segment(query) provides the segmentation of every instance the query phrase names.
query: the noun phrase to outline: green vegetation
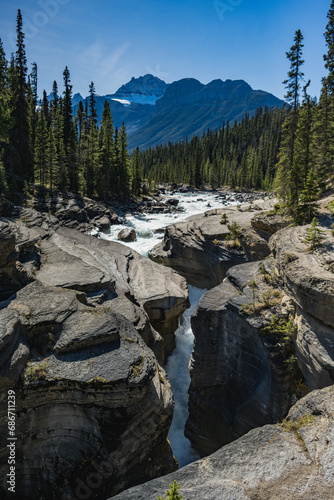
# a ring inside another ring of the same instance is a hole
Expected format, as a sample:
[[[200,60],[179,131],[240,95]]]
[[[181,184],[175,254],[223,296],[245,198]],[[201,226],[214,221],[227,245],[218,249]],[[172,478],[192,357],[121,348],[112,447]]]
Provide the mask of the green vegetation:
[[[158,182],[171,182],[186,183],[199,188],[205,185],[271,190],[275,186],[281,199],[279,209],[275,207],[274,212],[289,216],[297,223],[309,222],[317,215],[317,199],[334,181],[334,1],[330,6],[325,34],[327,52],[324,56],[326,75],[322,80],[321,96],[318,102],[308,94],[309,80],[303,85],[303,33],[297,30],[291,47],[287,54],[290,67],[285,84],[287,105],[280,109],[256,109],[253,116],[246,115],[239,123],[223,123],[220,129],[173,144],[151,148],[141,152],[136,148],[131,159],[128,150],[125,124],[115,130],[109,104],[105,102],[101,123],[97,123],[95,89],[93,81],[89,86],[89,97],[85,107],[81,101],[74,117],[72,106],[72,88],[69,67],[65,67],[63,74],[63,92],[58,94],[58,83],[54,81],[50,103],[44,90],[42,100],[38,102],[37,83],[37,64],[33,64],[28,75],[21,10],[18,11],[16,28],[17,38],[16,53],[7,61],[0,39],[0,192],[9,197],[16,192],[23,193],[26,200],[38,191],[47,195],[54,190],[69,191],[105,200],[138,196],[149,187],[153,188]]]
[[[321,245],[326,238],[326,231],[322,230],[317,219],[313,218],[311,225],[306,231],[306,236],[304,240],[302,240],[306,243],[310,244],[308,248],[307,249],[308,253],[313,251]]]
[[[275,184],[284,206],[297,223],[310,222],[317,212],[316,202],[320,194],[325,191],[328,181],[333,182],[334,134],[333,120],[334,90],[334,4],[332,0],[328,15],[328,22],[325,34],[326,43],[328,50],[324,57],[327,75],[322,81],[322,88],[319,103],[309,97],[307,92],[310,82],[309,80],[303,88],[303,96],[302,101],[300,105],[300,88],[303,75],[301,68],[304,62],[302,58],[303,36],[300,30],[296,31],[293,45],[287,55],[291,64],[288,79],[284,82],[287,86],[287,93],[285,97],[290,106],[283,126],[282,141]]]
[[[97,124],[97,117],[94,82],[89,84],[89,106],[84,107],[80,101],[76,115],[73,117],[72,100],[72,88],[70,74],[67,65],[63,73],[63,81],[64,89],[62,95],[58,95],[58,83],[54,81],[52,91],[52,100],[49,102],[44,89],[42,102],[38,102],[37,85],[37,65],[33,62],[31,74],[28,73],[22,15],[18,9],[17,22],[17,50],[9,63],[6,58],[0,38],[0,191],[9,197],[15,192],[22,192],[26,201],[34,193],[37,186],[39,194],[56,191],[68,191],[106,200],[112,197],[127,198],[131,195],[139,196],[141,191],[141,167],[138,149],[131,160],[128,150],[126,129],[124,124],[118,129],[114,130],[113,119],[108,102],[105,102],[101,124]]]
[[[143,356],[140,356],[138,360],[136,362],[134,366],[133,364],[132,370],[132,374],[136,377],[140,375],[143,371],[144,367],[144,362],[145,360]]]
[[[46,362],[42,362],[37,364],[29,363],[28,364],[26,372],[26,377],[31,380],[36,381],[45,380],[47,372],[48,367]]]
[[[308,414],[299,418],[295,421],[284,419],[283,420],[281,424],[279,424],[280,426],[284,431],[294,433],[296,437],[305,450],[306,450],[306,446],[303,438],[299,431],[300,431],[301,428],[312,424],[316,418],[315,415],[309,414]]]
[[[241,232],[241,228],[236,222],[232,222],[234,223],[228,225],[228,228],[230,232],[226,237],[224,240],[228,242],[228,246],[233,248],[237,248],[241,247],[240,238],[242,233]]]
[[[178,492],[180,488],[180,486],[178,486],[177,481],[174,481],[173,484],[169,484],[170,488],[166,493],[166,497],[158,497],[158,500],[182,500],[183,496]]]
[[[282,124],[286,115],[286,109],[270,109],[266,107],[257,109],[253,118],[246,114],[240,123],[231,124],[227,122],[217,131],[207,131],[200,137],[193,137],[190,141],[184,140],[178,143],[159,146],[142,151],[140,155],[143,168],[143,176],[150,182],[170,182],[185,183],[198,187],[209,185],[214,188],[224,185],[234,188],[238,187],[242,188],[271,189],[274,178],[280,144]]]
[[[223,213],[222,216],[220,223],[220,224],[225,225],[227,224],[228,220],[228,218],[226,213]]]

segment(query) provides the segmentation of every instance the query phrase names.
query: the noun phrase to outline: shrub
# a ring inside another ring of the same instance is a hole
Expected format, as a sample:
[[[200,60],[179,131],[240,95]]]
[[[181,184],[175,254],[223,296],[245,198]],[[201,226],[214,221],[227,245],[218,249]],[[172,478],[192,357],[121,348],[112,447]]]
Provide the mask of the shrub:
[[[158,500],[182,500],[183,497],[182,496],[178,491],[180,488],[181,487],[177,485],[177,481],[174,481],[173,484],[170,484],[170,490],[167,490],[166,495],[167,495],[166,498],[162,497],[158,497]]]

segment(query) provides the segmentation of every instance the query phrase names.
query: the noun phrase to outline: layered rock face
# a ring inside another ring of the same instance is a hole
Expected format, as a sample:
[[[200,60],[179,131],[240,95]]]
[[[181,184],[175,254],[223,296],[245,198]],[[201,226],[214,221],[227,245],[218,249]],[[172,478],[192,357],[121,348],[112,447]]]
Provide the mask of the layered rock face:
[[[333,272],[334,256],[332,238],[331,234],[327,230],[327,243],[314,252],[306,252],[307,245],[304,241],[306,234],[306,227],[298,227],[286,229],[275,234],[270,241],[270,246],[275,258],[277,269],[283,281],[285,288],[296,306],[296,319],[298,327],[298,335],[296,341],[296,354],[307,385],[311,389],[320,388],[334,383],[334,276]]]
[[[154,261],[173,268],[187,279],[188,283],[200,288],[211,288],[221,283],[226,276],[227,269],[235,265],[265,258],[270,253],[265,236],[251,227],[250,223],[255,214],[251,211],[238,211],[236,207],[226,207],[228,208],[211,210],[202,215],[196,215],[189,218],[184,222],[178,223],[166,228],[164,240],[151,251],[150,256]],[[224,245],[223,241],[232,233],[229,228],[233,223],[237,224],[240,234],[237,245]],[[274,204],[275,200],[267,201],[257,201],[256,209],[268,208]],[[222,224],[222,216],[226,216],[225,222]]]
[[[56,288],[34,283],[21,290],[7,308],[0,312],[1,334],[1,360],[0,379],[2,387],[15,388],[16,398],[16,433],[17,441],[16,472],[17,498],[38,499],[80,498],[79,491],[91,491],[89,498],[104,498],[129,486],[171,471],[174,465],[170,448],[166,438],[172,417],[173,405],[171,389],[165,373],[158,365],[155,357],[138,334],[130,321],[102,306],[93,307],[85,304],[85,295],[81,292]],[[4,486],[8,468],[7,463],[8,447],[2,447],[1,452],[0,483],[3,497],[7,499]],[[1,436],[7,436],[7,391],[1,393]]]
[[[36,272],[36,279],[44,285],[50,285],[84,291],[90,302],[103,304],[115,311],[119,311],[135,324],[144,339],[156,354],[161,364],[172,351],[175,346],[174,332],[177,328],[178,318],[189,305],[186,281],[172,270],[158,266],[148,259],[141,256],[136,252],[116,242],[109,242],[85,235],[67,228],[60,228],[49,239],[41,241],[42,265]]]
[[[180,492],[185,500],[213,500],[225,498],[238,500],[271,499],[292,499],[313,500],[317,498],[332,498],[334,487],[333,459],[334,453],[333,427],[334,423],[334,395],[333,386],[325,389],[313,392],[299,401],[290,411],[287,425],[268,425],[251,431],[236,441],[222,448],[211,456],[191,464],[172,474],[124,492],[114,498],[118,500],[155,500],[164,494],[175,479],[181,487]]]
[[[194,348],[190,365],[191,383],[189,391],[189,416],[186,427],[186,435],[202,456],[208,455],[227,443],[233,441],[253,428],[269,423],[280,421],[286,414],[290,406],[293,389],[284,362],[284,351],[281,347],[281,338],[263,333],[263,328],[269,323],[268,319],[279,313],[281,297],[274,297],[272,289],[264,280],[259,271],[264,266],[263,262],[245,264],[231,268],[226,279],[223,283],[204,294],[192,316],[192,326],[195,337]],[[253,279],[256,284],[256,300],[250,285]],[[260,298],[264,293],[268,303],[259,304]],[[272,262],[266,261],[268,276],[272,268]],[[253,307],[262,309],[261,313],[253,314]]]
[[[9,281],[4,283],[4,300],[0,304],[0,367],[1,401],[0,432],[3,437],[8,435],[7,390],[16,391],[16,435],[18,444],[16,462],[17,497],[25,499],[94,498],[105,498],[130,486],[172,471],[176,466],[167,437],[173,410],[173,399],[167,375],[160,366],[173,348],[178,318],[188,306],[188,292],[185,280],[170,269],[161,267],[119,243],[110,243],[66,227],[54,216],[13,207],[14,220],[1,219],[2,269],[7,272]],[[5,499],[8,449],[3,441],[0,452],[1,460],[0,474],[1,496]],[[12,283],[17,274],[20,278],[13,289]]]

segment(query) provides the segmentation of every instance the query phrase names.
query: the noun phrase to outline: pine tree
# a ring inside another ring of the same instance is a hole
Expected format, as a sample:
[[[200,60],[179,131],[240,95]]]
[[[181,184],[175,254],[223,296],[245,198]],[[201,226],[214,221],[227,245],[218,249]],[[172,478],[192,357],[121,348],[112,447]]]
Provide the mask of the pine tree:
[[[314,151],[316,170],[320,183],[321,191],[325,190],[328,177],[333,178],[334,174],[333,164],[334,166],[334,97],[334,1],[332,1],[328,14],[328,23],[326,27],[325,37],[327,48],[327,52],[324,56],[325,66],[329,74],[322,80],[322,87],[319,105],[317,108],[317,117],[314,130]]]
[[[63,93],[64,96],[63,101],[63,135],[65,152],[67,175],[69,182],[69,189],[73,192],[78,192],[79,188],[79,178],[76,157],[76,133],[73,119],[72,98],[72,86],[70,83],[70,74],[67,65],[63,73],[65,91]]]
[[[10,136],[10,170],[14,175],[18,175],[27,179],[33,180],[33,159],[31,139],[31,124],[29,115],[28,96],[27,73],[27,63],[24,40],[25,36],[22,30],[23,25],[21,11],[18,9],[17,22],[17,49],[15,55],[15,70],[11,72],[12,110],[12,118],[13,124]]]
[[[35,178],[43,188],[46,187],[46,180],[47,158],[48,136],[48,132],[47,125],[44,113],[40,112],[38,114],[36,132],[35,162]]]
[[[0,172],[2,190],[7,189],[7,182],[5,176],[5,167],[3,163],[5,158],[5,154],[8,150],[9,136],[9,132],[11,127],[10,98],[8,64],[3,47],[2,41],[0,38],[0,162],[1,174]]]
[[[287,57],[290,62],[290,69],[288,73],[288,79],[283,82],[286,86],[287,92],[285,97],[290,106],[288,114],[283,126],[283,139],[280,151],[280,157],[277,169],[276,186],[279,194],[290,213],[294,213],[298,206],[300,190],[300,174],[295,162],[295,146],[297,126],[298,126],[300,81],[302,80],[304,75],[301,70],[301,68],[304,62],[302,58],[303,36],[300,30],[297,30],[294,39],[294,43],[289,52],[286,53]]]
[[[126,199],[129,195],[130,187],[129,160],[129,156],[128,149],[126,128],[124,122],[123,123],[118,132],[116,142],[117,140],[116,162],[117,160],[118,182],[119,192],[122,197]]]
[[[171,483],[169,486],[170,488],[166,493],[166,499],[163,497],[158,497],[158,500],[182,500],[183,496],[178,492],[180,488],[180,487],[175,480],[172,485]]]
[[[92,81],[89,87],[90,98],[89,99],[89,117],[88,122],[89,132],[87,135],[87,158],[85,178],[86,186],[87,193],[88,197],[92,197],[96,189],[97,179],[97,175],[99,167],[99,149],[98,140],[97,117],[97,113],[95,105],[95,91],[94,84]]]
[[[299,223],[306,222],[310,222],[312,218],[316,216],[318,211],[317,202],[319,198],[320,191],[318,185],[317,179],[313,169],[310,169],[308,172],[304,187],[301,193],[300,198],[300,204],[295,218]]]
[[[55,142],[54,132],[52,126],[50,126],[48,134],[47,153],[47,165],[49,186],[51,193],[53,192],[56,172],[55,171],[57,163],[57,150]]]
[[[298,192],[304,186],[311,164],[313,163],[312,158],[312,149],[311,149],[313,130],[313,125],[315,110],[315,106],[314,102],[307,93],[307,90],[310,84],[310,79],[303,88],[303,102],[301,108],[300,106],[298,121],[296,132],[295,149],[294,162],[294,167],[298,174]]]
[[[141,181],[140,164],[140,160],[139,147],[137,147],[134,152],[133,154],[132,161],[132,193],[133,195],[138,197],[140,195],[141,191]]]
[[[308,228],[306,232],[306,236],[304,240],[305,243],[310,243],[310,245],[307,249],[307,251],[311,252],[321,245],[326,237],[326,232],[322,229],[321,228],[317,218],[314,217],[311,224],[310,228]]]
[[[117,182],[115,166],[116,158],[115,154],[114,131],[112,114],[111,114],[109,102],[105,101],[104,106],[99,139],[100,145],[100,173],[97,184],[98,192],[100,197],[106,200],[113,194],[116,194],[117,190]]]
[[[325,67],[328,71],[328,75],[326,79],[326,84],[329,94],[333,96],[334,94],[334,0],[332,0],[331,3],[330,8],[327,15],[328,23],[326,27],[325,37],[327,48],[328,46],[327,54],[324,55]]]

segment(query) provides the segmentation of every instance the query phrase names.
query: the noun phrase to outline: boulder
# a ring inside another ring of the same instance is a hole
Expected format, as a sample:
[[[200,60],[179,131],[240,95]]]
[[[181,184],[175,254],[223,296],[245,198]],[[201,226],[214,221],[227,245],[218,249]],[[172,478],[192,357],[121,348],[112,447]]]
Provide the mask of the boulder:
[[[287,424],[269,425],[253,430],[233,443],[225,446],[210,456],[189,465],[174,473],[128,490],[116,496],[112,500],[154,500],[164,495],[170,484],[176,481],[181,488],[178,492],[183,495],[183,500],[213,500],[225,498],[238,500],[271,499],[288,499],[313,500],[317,498],[332,498],[334,487],[334,471],[333,464],[334,450],[333,427],[334,423],[333,386],[322,390],[314,391],[299,401],[290,411]]]
[[[117,236],[117,239],[121,241],[127,242],[131,242],[135,241],[137,237],[136,232],[133,228],[125,228],[121,230],[120,230]]]
[[[55,218],[63,225],[68,227],[75,228],[85,231],[92,229],[97,226],[103,229],[108,229],[109,225],[118,223],[118,216],[112,208],[104,203],[87,198],[71,193],[61,193],[55,192],[48,197],[40,197],[33,201],[34,208],[41,212],[52,213]]]
[[[2,387],[15,391],[17,447],[16,462],[16,494],[18,498],[38,499],[79,498],[84,486],[91,491],[90,498],[105,498],[135,484],[175,470],[175,465],[167,438],[173,410],[173,398],[167,376],[130,321],[120,314],[111,311],[103,305],[94,307],[84,304],[86,298],[82,292],[45,286],[35,282],[21,290],[7,308],[0,312],[0,382]],[[0,453],[0,498],[11,498],[6,486],[8,449],[4,441]],[[8,435],[7,391],[1,391],[0,430],[2,436]]]

